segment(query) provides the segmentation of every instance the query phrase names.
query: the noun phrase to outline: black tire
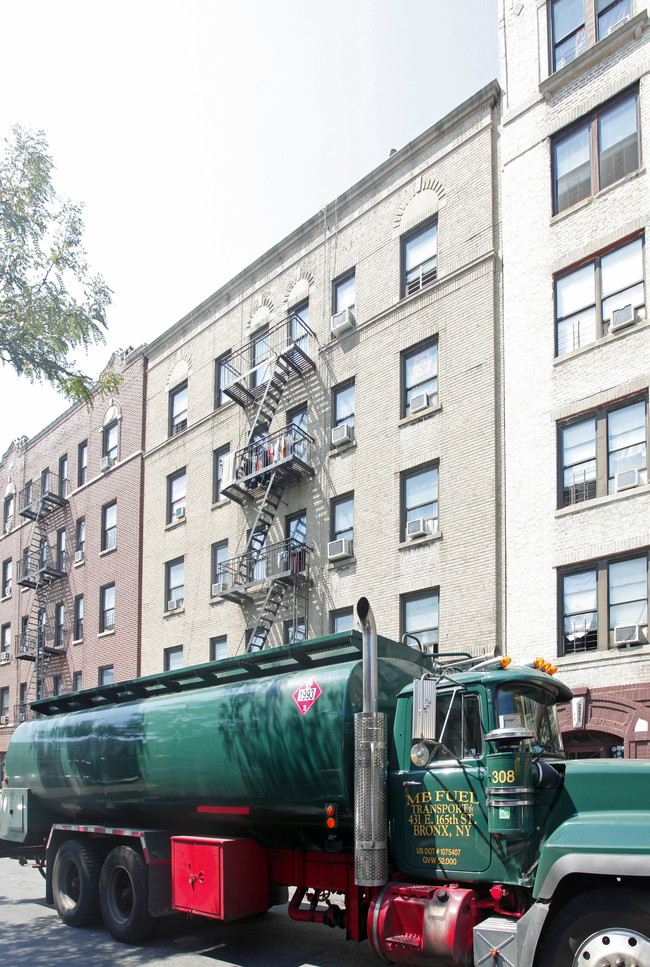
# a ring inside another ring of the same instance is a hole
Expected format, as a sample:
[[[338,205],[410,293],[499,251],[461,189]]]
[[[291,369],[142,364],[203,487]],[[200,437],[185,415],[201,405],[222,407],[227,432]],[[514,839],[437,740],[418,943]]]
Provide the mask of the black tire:
[[[634,964],[640,967],[650,967],[650,901],[647,895],[636,890],[612,888],[593,890],[577,895],[565,905],[549,924],[544,935],[538,963],[540,967],[583,967],[590,962],[599,962],[605,953],[611,963]]]
[[[83,927],[99,921],[99,886],[101,866],[101,860],[98,852],[92,845],[81,840],[72,839],[63,843],[56,854],[52,874],[52,889],[55,906],[60,919],[69,926]]]
[[[105,926],[113,938],[121,942],[131,944],[144,940],[149,936],[156,921],[148,912],[148,872],[143,856],[131,847],[120,846],[113,849],[106,859],[102,868],[99,891],[100,907]]]

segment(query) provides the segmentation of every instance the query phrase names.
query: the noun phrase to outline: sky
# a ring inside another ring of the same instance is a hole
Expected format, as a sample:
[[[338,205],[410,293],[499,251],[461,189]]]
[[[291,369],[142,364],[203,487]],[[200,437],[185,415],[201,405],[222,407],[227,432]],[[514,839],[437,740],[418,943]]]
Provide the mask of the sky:
[[[106,344],[72,358],[94,378],[116,349],[149,342],[388,157],[498,75],[497,0],[279,0],[183,0],[115,0],[110,4],[80,0],[32,0],[3,5],[3,52],[0,61],[0,151],[14,124],[44,131],[56,166],[52,176],[57,192],[84,203],[85,245],[91,267],[113,289]],[[7,367],[0,367],[0,456],[17,435],[33,436],[69,406],[65,399],[49,388],[17,378]]]

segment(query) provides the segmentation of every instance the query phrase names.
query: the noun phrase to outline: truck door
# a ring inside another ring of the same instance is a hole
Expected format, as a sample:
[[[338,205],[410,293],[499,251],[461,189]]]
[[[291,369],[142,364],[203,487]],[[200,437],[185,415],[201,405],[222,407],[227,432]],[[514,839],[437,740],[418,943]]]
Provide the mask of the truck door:
[[[458,690],[438,695],[436,713],[437,726],[436,734],[443,741],[432,745],[430,758],[422,768],[411,764],[410,770],[393,773],[391,777],[391,798],[393,815],[392,844],[395,858],[403,872],[418,876],[435,874],[457,879],[468,873],[481,873],[490,866],[491,846],[487,828],[484,783],[483,746],[479,695]]]

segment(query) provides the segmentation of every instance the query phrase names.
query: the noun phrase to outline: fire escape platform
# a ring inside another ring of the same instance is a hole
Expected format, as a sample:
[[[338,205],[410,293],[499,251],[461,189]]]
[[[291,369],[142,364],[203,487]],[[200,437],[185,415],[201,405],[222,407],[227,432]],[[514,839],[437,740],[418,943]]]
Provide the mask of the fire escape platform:
[[[25,573],[19,574],[17,581],[18,586],[27,587],[34,589],[46,583],[48,584],[60,578],[65,577],[66,572],[51,562],[32,570],[28,569]]]
[[[278,582],[287,586],[301,585],[309,581],[309,564],[312,548],[292,539],[286,539],[275,544],[266,546],[260,551],[251,551],[238,557],[230,559],[217,577],[217,583],[213,588],[214,597],[250,604],[266,594],[271,584]]]
[[[49,481],[45,487],[40,481],[35,481],[29,489],[25,488],[19,495],[19,515],[33,521],[48,515],[68,504],[68,498],[59,492],[65,487],[65,480],[62,487],[57,474],[49,473]]]
[[[289,454],[287,457],[258,469],[236,479],[223,487],[222,493],[229,498],[243,506],[248,506],[264,493],[271,472],[276,470],[279,480],[286,478],[287,483],[314,476],[314,468],[294,454]]]

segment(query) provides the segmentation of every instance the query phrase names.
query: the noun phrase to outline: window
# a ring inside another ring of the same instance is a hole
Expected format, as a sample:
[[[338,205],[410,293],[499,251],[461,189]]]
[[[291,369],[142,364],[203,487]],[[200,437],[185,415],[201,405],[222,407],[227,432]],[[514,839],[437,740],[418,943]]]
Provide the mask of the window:
[[[87,483],[88,475],[88,443],[86,439],[78,445],[77,470],[77,485],[82,486]]]
[[[28,507],[32,504],[33,496],[33,483],[31,479],[26,483],[24,492],[25,496],[25,501],[24,505],[26,509]]]
[[[65,621],[65,607],[62,601],[55,606],[55,633],[54,644],[55,648],[61,649],[64,647]]]
[[[600,409],[594,413],[560,425],[561,488],[559,506],[564,507],[647,483],[647,455],[646,400],[638,400],[631,403]]]
[[[332,393],[332,427],[336,428],[343,425],[347,425],[351,430],[351,437],[354,438],[354,428],[355,418],[354,414],[355,406],[355,381],[352,379],[333,388]]]
[[[68,457],[65,453],[59,460],[59,497],[66,497],[68,488]]]
[[[28,627],[29,616],[22,616],[21,620],[20,643],[21,649],[25,651],[28,650],[29,642],[29,625]]]
[[[12,559],[6,559],[2,565],[2,597],[4,598],[11,595],[12,587]]]
[[[48,494],[50,490],[50,474],[49,467],[46,467],[41,474],[41,497],[42,497]]]
[[[186,429],[187,425],[188,399],[188,385],[185,381],[184,383],[172,390],[169,396],[169,435],[173,436]]]
[[[553,138],[554,213],[558,213],[587,197],[594,194],[638,168],[639,163],[638,110],[638,95],[636,91],[598,108],[566,133],[562,133]]]
[[[8,533],[13,528],[14,520],[14,512],[15,500],[13,494],[10,494],[4,498],[3,511],[3,533]]]
[[[308,415],[307,406],[304,405],[288,413],[288,422],[293,430],[293,442],[292,455],[306,463],[309,458],[309,442],[307,434],[308,420]]]
[[[480,706],[478,696],[470,693],[463,693],[458,689],[453,691],[439,694],[436,701],[436,717],[435,732],[440,742],[434,746],[427,766],[432,767],[441,764],[448,768],[450,764],[457,764],[457,760],[478,758],[481,754],[483,743],[480,716]]]
[[[9,687],[0,688],[0,724],[7,724],[9,717]]]
[[[113,501],[102,508],[102,524],[101,547],[102,551],[112,550],[116,547],[117,537],[117,502]]]
[[[57,532],[57,570],[62,573],[64,573],[66,569],[67,554],[66,553],[66,545],[67,539],[65,530],[63,528]]]
[[[289,318],[289,342],[294,343],[296,347],[306,353],[308,348],[309,301],[305,301],[297,305],[290,309]]]
[[[346,540],[352,542],[354,535],[353,523],[354,515],[354,499],[353,494],[348,494],[337,498],[333,498],[331,502],[330,519],[330,541]]]
[[[52,679],[52,696],[55,697],[60,696],[63,692],[63,677],[60,675],[55,675]]]
[[[610,33],[625,20],[631,17],[631,0],[587,0],[586,5],[587,20],[585,20],[585,0],[553,0],[551,7],[552,64],[554,72],[559,70],[574,59],[585,50],[588,44],[601,39]]]
[[[646,552],[635,556],[600,560],[586,567],[560,573],[560,591],[562,606],[562,621],[560,654],[569,654],[611,647],[617,644],[633,643],[647,640],[648,556]]]
[[[84,601],[83,594],[78,594],[74,600],[74,626],[73,633],[75,641],[81,641],[83,637]]]
[[[100,588],[100,633],[113,631],[115,627],[115,584],[110,584]]]
[[[295,622],[291,620],[284,621],[283,632],[283,643],[288,645],[306,640],[306,624],[304,618],[300,618]]]
[[[165,591],[166,610],[171,611],[182,607],[184,603],[184,557],[166,563],[165,578],[166,583]]]
[[[116,462],[118,455],[118,420],[115,419],[104,427],[102,433],[102,451],[103,457],[107,459],[111,465]]]
[[[76,692],[82,690],[82,671],[74,671],[72,679],[72,688],[73,692]]]
[[[167,523],[184,518],[186,509],[186,470],[184,468],[167,477]]]
[[[438,528],[438,466],[430,466],[402,474],[402,507],[403,529],[402,539],[422,537],[435,533]]]
[[[402,355],[402,384],[403,388],[402,401],[402,415],[406,417],[417,411],[427,408],[437,403],[438,397],[438,349],[436,341],[431,341],[409,350]]]
[[[213,452],[213,502],[217,502],[223,498],[222,490],[230,481],[232,474],[232,459],[230,455],[230,448],[228,445]]]
[[[254,388],[264,383],[268,380],[270,373],[270,365],[268,361],[270,356],[268,325],[253,335],[251,339],[251,370],[250,377],[251,387]]]
[[[38,569],[42,571],[47,567],[49,555],[49,547],[47,538],[45,535],[41,540],[39,546],[38,565]],[[29,554],[29,548],[26,549]]]
[[[170,671],[180,669],[183,665],[183,646],[177,646],[164,649],[164,671]]]
[[[98,684],[101,686],[108,686],[114,684],[114,670],[112,665],[110,666],[103,666],[98,669]]]
[[[423,225],[403,236],[402,241],[402,296],[408,296],[418,291],[433,282],[437,276],[437,220]]]
[[[431,653],[437,653],[438,649],[439,633],[438,629],[439,619],[439,595],[437,591],[424,591],[413,594],[405,595],[401,598],[401,621],[402,635],[412,635],[417,638],[424,651]],[[416,643],[411,639],[407,638],[406,643],[416,647]]]
[[[220,660],[227,657],[227,636],[223,635],[210,638],[210,660],[213,661]]]
[[[45,609],[40,609],[37,618],[37,645],[39,649],[43,647],[46,639],[47,625],[47,615]]]
[[[78,561],[83,559],[85,555],[85,518],[83,516],[76,521],[76,555],[75,559]]]
[[[11,637],[11,627],[10,623],[5,623],[0,630],[0,653],[3,659],[9,658]]]
[[[330,627],[331,633],[340,633],[349,632],[354,629],[354,616],[352,607],[330,612]]]
[[[228,584],[228,540],[212,544],[212,584],[224,587]]]
[[[3,784],[6,776],[6,752],[0,752],[0,787]]]
[[[220,406],[229,401],[229,398],[224,391],[232,385],[231,353],[229,352],[220,357],[215,362],[215,406]]]
[[[339,313],[348,308],[353,314],[355,309],[355,271],[354,269],[333,281],[333,313]]]
[[[644,239],[639,237],[582,264],[557,277],[555,281],[555,300],[557,351],[558,356],[592,343],[608,332],[616,331],[618,321],[615,310],[627,310],[626,316],[632,324],[645,304],[643,272],[644,256]]]

